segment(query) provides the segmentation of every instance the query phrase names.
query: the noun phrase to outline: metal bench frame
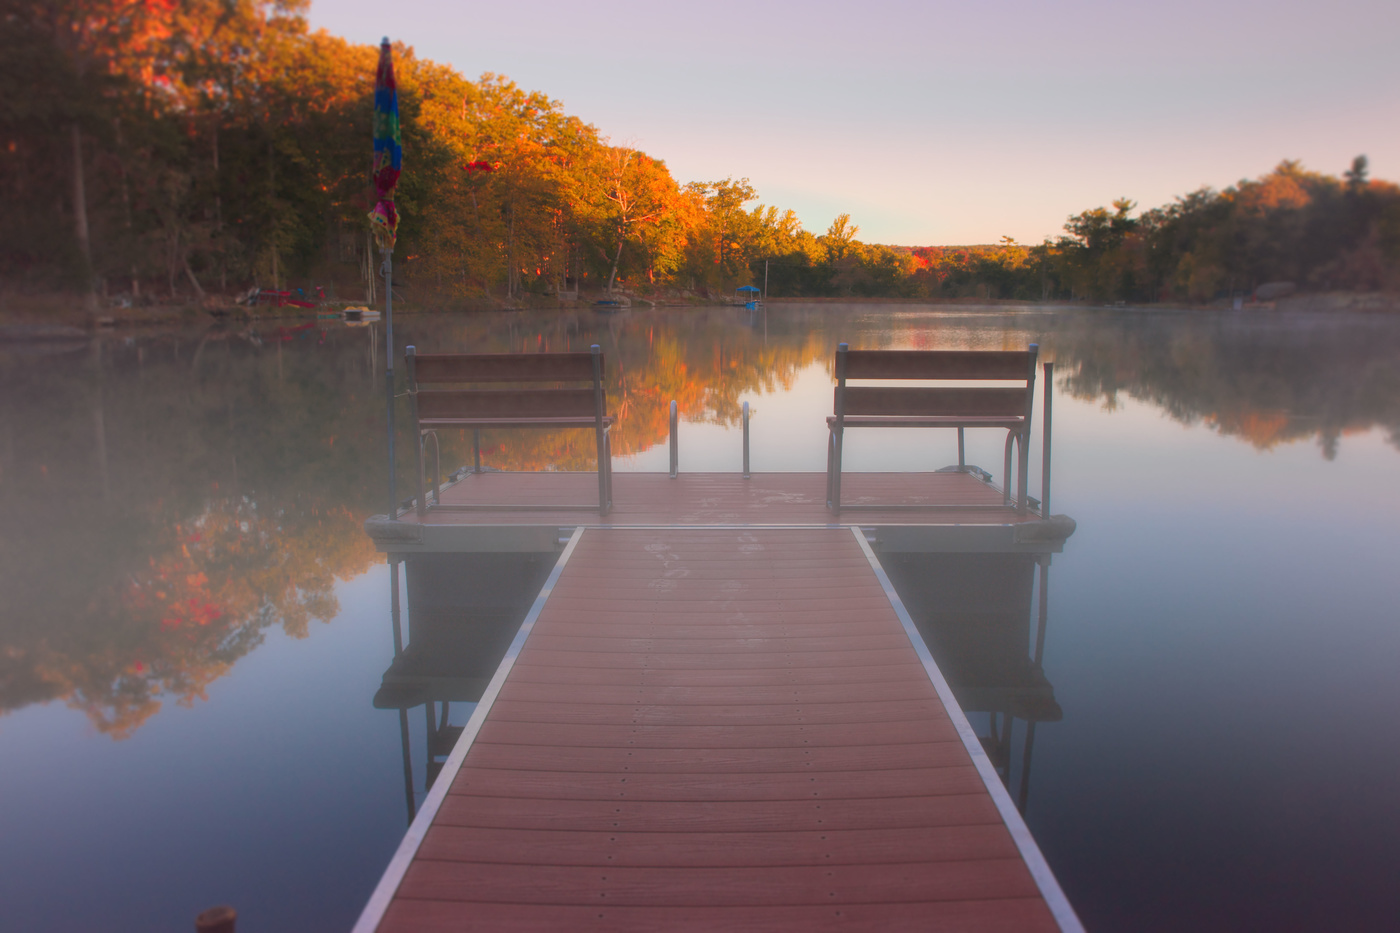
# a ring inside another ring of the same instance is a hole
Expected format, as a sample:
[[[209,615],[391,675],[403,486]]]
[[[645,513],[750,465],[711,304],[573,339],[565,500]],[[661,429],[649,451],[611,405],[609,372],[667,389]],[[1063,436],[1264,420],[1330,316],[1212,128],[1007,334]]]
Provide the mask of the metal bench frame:
[[[909,351],[887,350],[852,351],[842,342],[835,355],[836,384],[833,415],[827,418],[829,431],[827,505],[834,515],[846,510],[986,509],[982,506],[922,504],[841,504],[841,472],[845,429],[861,427],[957,428],[960,472],[982,471],[965,463],[965,428],[1002,428],[1006,430],[1003,506],[1011,506],[1012,445],[1018,446],[1016,510],[1023,515],[1028,510],[1028,463],[1038,347],[1031,343],[1026,351]],[[848,386],[848,380],[999,381],[1023,383],[1012,387],[928,387]],[[1042,510],[1048,508],[1048,463],[1049,391],[1045,400],[1046,459],[1044,465]],[[1046,363],[1048,388],[1050,370]]]
[[[437,430],[443,428],[473,430],[474,461],[471,473],[481,473],[480,432],[485,429],[549,429],[592,428],[596,434],[599,494],[597,510],[605,516],[613,504],[609,432],[615,420],[608,415],[604,383],[605,359],[598,344],[586,353],[460,354],[418,354],[412,345],[405,352],[410,408],[414,424],[417,483],[416,514],[422,518],[431,509],[446,511],[594,510],[595,505],[483,504],[442,505],[438,496],[440,464]],[[434,444],[433,501],[430,506],[425,489],[425,447],[430,436]],[[514,384],[518,387],[504,390],[481,388],[493,384]],[[518,388],[520,383],[551,384],[545,388]]]

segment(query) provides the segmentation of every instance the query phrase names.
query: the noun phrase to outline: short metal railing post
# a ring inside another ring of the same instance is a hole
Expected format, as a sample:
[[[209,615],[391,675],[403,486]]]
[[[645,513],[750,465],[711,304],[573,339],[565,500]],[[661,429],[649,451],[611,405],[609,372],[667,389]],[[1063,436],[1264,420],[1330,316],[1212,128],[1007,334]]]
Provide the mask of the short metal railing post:
[[[750,406],[746,400],[742,406],[742,455],[743,479],[751,478],[750,469]]]
[[[961,425],[957,429],[958,455],[958,464],[960,472],[966,472],[965,447],[965,430]]]
[[[600,509],[600,514],[606,514],[610,506],[610,448],[604,423],[606,412],[605,390],[603,386],[603,359],[600,345],[594,343],[590,348],[592,363],[593,382],[595,399],[595,427]]]
[[[473,473],[481,473],[481,434],[480,429],[473,429],[473,452],[474,450]]]
[[[678,470],[678,406],[676,400],[671,400],[669,411],[669,476],[673,479],[677,478]]]
[[[829,464],[829,491],[828,508],[835,514],[839,514],[840,506],[842,460],[843,451],[847,354],[849,350],[848,343],[839,343],[836,355],[836,371],[837,385],[835,395],[835,421],[832,431],[832,443]]]
[[[1051,441],[1053,378],[1053,362],[1045,362],[1043,366],[1043,438],[1041,514],[1043,518],[1050,518],[1051,472]]]
[[[1024,515],[1029,507],[1028,477],[1029,455],[1029,445],[1032,433],[1033,415],[1033,401],[1036,377],[1036,360],[1038,353],[1038,344],[1033,343],[1028,346],[1030,360],[1027,375],[1027,395],[1018,453],[1018,486],[1019,500],[1017,506],[1019,512]]]

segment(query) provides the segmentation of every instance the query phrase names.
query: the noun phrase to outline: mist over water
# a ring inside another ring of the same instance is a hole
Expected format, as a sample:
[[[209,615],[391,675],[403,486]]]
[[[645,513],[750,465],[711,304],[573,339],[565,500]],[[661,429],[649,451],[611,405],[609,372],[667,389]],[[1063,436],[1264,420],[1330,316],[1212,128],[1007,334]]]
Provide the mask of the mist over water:
[[[1399,682],[1392,537],[1400,506],[1400,321],[1387,316],[1147,313],[1065,309],[929,309],[821,304],[609,314],[410,315],[396,320],[397,351],[557,351],[600,344],[608,358],[616,469],[665,471],[668,403],[681,404],[680,469],[738,471],[740,408],[751,403],[754,471],[824,470],[833,347],[1018,349],[1033,341],[1055,365],[1054,508],[1079,526],[1052,564],[1043,675],[1061,715],[1039,721],[1027,772],[1018,723],[1007,777],[1027,786],[1026,821],[1089,930],[1388,929],[1400,909],[1390,870],[1400,858]],[[360,525],[387,508],[381,329],[269,322],[218,328],[123,332],[76,345],[0,346],[0,587],[0,901],[19,930],[187,928],[201,908],[232,902],[249,930],[348,928],[400,839],[406,815],[400,716],[372,704],[392,655],[388,571]],[[952,438],[870,430],[852,439],[845,457],[852,470],[932,470],[957,460]],[[566,433],[485,438],[485,462],[497,468],[590,468],[590,441]],[[949,620],[931,602],[922,622],[949,668],[967,643]],[[408,719],[413,800],[423,797],[425,728],[421,713]],[[1001,436],[970,432],[968,460],[1000,474]],[[453,469],[471,455],[464,439],[443,437],[444,466]],[[401,435],[398,496],[409,496],[409,445]]]

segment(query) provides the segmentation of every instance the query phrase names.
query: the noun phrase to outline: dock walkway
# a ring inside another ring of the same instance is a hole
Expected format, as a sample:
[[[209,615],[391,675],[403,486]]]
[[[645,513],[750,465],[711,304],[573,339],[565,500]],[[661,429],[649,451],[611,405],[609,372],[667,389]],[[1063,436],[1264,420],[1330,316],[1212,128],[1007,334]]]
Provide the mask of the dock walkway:
[[[1080,930],[1080,926],[859,528],[843,527],[577,528],[364,912],[355,930]]]

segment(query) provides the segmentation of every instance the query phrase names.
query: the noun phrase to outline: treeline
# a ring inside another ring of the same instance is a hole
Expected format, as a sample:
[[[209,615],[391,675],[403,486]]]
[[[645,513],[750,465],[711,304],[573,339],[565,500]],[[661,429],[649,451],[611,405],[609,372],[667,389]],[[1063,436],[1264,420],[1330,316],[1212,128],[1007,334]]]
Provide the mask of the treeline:
[[[765,285],[770,295],[1121,301],[1202,301],[1254,294],[1260,285],[1286,282],[1305,290],[1400,290],[1400,187],[1368,179],[1364,156],[1339,178],[1284,162],[1268,175],[1218,192],[1206,188],[1142,213],[1127,199],[1070,217],[1064,236],[1035,245],[906,248],[861,243],[850,217],[842,214],[820,235],[804,229],[794,213],[761,204],[746,179],[680,184],[660,160],[628,146],[617,146],[552,100],[489,73],[475,82],[400,47],[396,49],[406,164],[398,198],[404,218],[396,260],[396,287],[410,298],[444,307],[519,302],[576,288],[723,296],[739,284]],[[367,233],[374,48],[308,30],[305,0],[0,0],[0,191],[9,221],[0,228],[0,292],[69,289],[99,301],[197,300],[261,287],[324,287],[329,297],[372,299],[378,262]]]
[[[328,286],[356,299],[373,288],[379,260],[368,239],[370,133],[376,49],[307,29],[304,0],[0,0],[0,175],[8,221],[0,232],[0,287],[15,290],[69,288],[110,299],[197,298],[259,286]],[[574,287],[677,287],[708,294],[748,280],[755,257],[782,242],[825,256],[792,213],[746,207],[756,196],[746,181],[678,184],[663,162],[631,147],[615,145],[550,99],[490,73],[473,82],[400,46],[395,49],[406,162],[397,197],[404,218],[396,258],[396,287],[444,302],[481,298],[509,301]],[[833,245],[839,257],[855,228],[837,225]]]

